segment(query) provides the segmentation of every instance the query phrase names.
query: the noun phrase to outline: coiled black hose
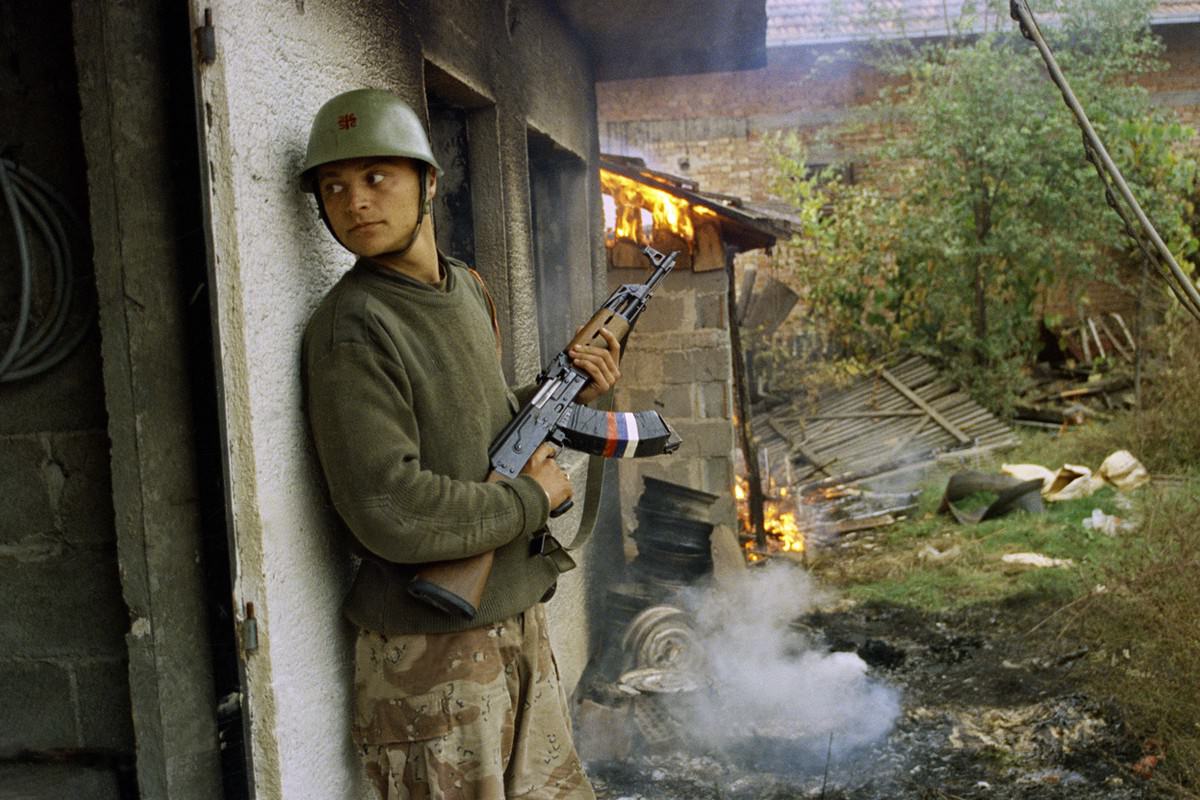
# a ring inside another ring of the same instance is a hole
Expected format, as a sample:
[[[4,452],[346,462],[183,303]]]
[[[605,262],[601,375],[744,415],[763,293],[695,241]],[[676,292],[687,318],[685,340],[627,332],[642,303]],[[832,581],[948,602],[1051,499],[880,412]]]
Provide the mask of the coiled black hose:
[[[21,289],[16,329],[0,357],[0,382],[10,382],[41,374],[66,358],[83,339],[91,328],[92,313],[70,334],[65,333],[76,289],[71,234],[79,236],[84,228],[63,196],[45,180],[9,159],[0,158],[0,188],[16,235]],[[49,250],[53,275],[53,289],[49,306],[40,322],[32,320],[32,297],[33,269],[28,227],[30,222]]]

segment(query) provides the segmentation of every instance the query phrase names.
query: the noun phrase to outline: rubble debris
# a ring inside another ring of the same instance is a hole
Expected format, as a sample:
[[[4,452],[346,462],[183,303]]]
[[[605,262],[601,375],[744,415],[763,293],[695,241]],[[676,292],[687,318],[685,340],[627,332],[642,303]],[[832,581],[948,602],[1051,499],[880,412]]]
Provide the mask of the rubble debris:
[[[1121,491],[1130,491],[1150,482],[1150,477],[1148,471],[1129,451],[1121,450],[1112,453],[1102,462],[1099,473],[1103,479]]]
[[[943,551],[941,551],[931,545],[926,545],[918,554],[919,559],[925,561],[935,561],[935,562],[952,560],[960,556],[962,551],[960,545],[955,545]]]
[[[915,458],[933,463],[939,454],[958,449],[999,449],[1017,444],[1011,429],[960,391],[920,357],[912,357],[880,366],[848,387],[824,393],[814,401],[798,396],[780,406],[753,415],[754,434],[778,472],[793,471],[795,478],[787,484],[802,487],[825,478],[847,485],[895,468],[891,465],[910,466]]]
[[[1079,694],[1071,672],[1086,648],[1057,640],[1053,634],[1029,633],[1033,621],[1043,618],[1045,608],[1033,603],[1016,609],[1019,619],[981,607],[934,615],[896,606],[865,605],[815,612],[796,621],[807,636],[823,638],[830,648],[853,650],[876,671],[887,670],[888,680],[905,687],[903,713],[889,736],[858,753],[838,755],[829,756],[826,736],[765,724],[733,746],[699,752],[686,746],[687,738],[655,749],[636,743],[626,758],[594,758],[581,749],[600,800],[779,800],[805,797],[832,800],[893,800],[897,798],[1037,798],[1041,800],[1143,800],[1149,785],[1127,772],[1142,758],[1159,752],[1133,739],[1111,706]],[[798,747],[797,736],[816,740],[811,751]]]
[[[711,505],[719,498],[715,495],[685,486],[646,476],[644,480],[644,489],[635,508],[639,526],[630,534],[637,544],[638,554],[631,564],[631,573],[642,582],[658,589],[658,594],[665,595],[678,588],[696,583],[712,573],[711,536],[714,526],[709,519]]]
[[[1014,708],[971,708],[954,714],[954,726],[949,738],[951,746],[958,749],[992,750],[1040,765],[1048,765],[1060,761],[1064,754],[1086,747],[1090,742],[1106,733],[1107,723],[1085,704],[1074,698],[1065,698],[1050,702],[1033,704]]]
[[[1136,348],[1130,348],[1130,341],[1121,341],[1122,337],[1113,337],[1100,345],[1105,356],[1094,360],[1091,354],[1097,343],[1092,340],[1087,351],[1082,347],[1069,348],[1059,355],[1065,360],[1057,365],[1039,364],[1031,377],[1031,383],[1017,403],[1014,423],[1053,430],[1060,430],[1067,426],[1084,424],[1090,419],[1108,419],[1113,411],[1134,407],[1133,359]],[[1109,325],[1102,319],[1093,323],[1099,333]]]
[[[621,647],[625,654],[628,668],[672,669],[689,671],[700,667],[701,656],[696,635],[689,615],[681,609],[668,605],[659,605],[644,610],[631,621],[622,638]]]
[[[1054,475],[1049,486],[1045,491],[1045,498],[1051,502],[1059,502],[1089,497],[1105,485],[1103,479],[1098,475],[1094,475],[1089,468],[1081,465],[1064,464]]]
[[[1042,513],[1044,509],[1040,494],[1043,483],[1041,478],[1022,480],[1006,475],[997,475],[971,470],[965,470],[954,474],[949,479],[937,512],[950,514],[961,524],[973,524],[1007,515],[1016,509],[1032,513]],[[985,507],[968,511],[955,503],[978,493],[992,493],[998,496]]]
[[[1002,556],[1001,561],[1005,563],[1041,568],[1060,567],[1071,567],[1075,563],[1070,559],[1051,558],[1041,554],[1033,553],[1010,553]]]
[[[1136,529],[1136,523],[1114,515],[1109,515],[1099,508],[1095,508],[1089,517],[1085,518],[1082,523],[1084,529],[1093,530],[1103,533],[1109,536],[1115,536],[1122,532],[1130,531]]]
[[[1118,450],[1107,456],[1096,473],[1086,466],[1069,464],[1064,464],[1056,472],[1037,464],[1003,464],[1000,472],[1019,480],[1041,479],[1043,485],[1041,491],[1045,500],[1052,502],[1079,499],[1090,496],[1105,486],[1112,486],[1120,491],[1129,492],[1151,481],[1148,470],[1127,450]]]
[[[1010,447],[1018,441],[1010,428],[957,389],[920,357],[902,357],[881,364],[848,387],[827,392],[814,399],[798,396],[755,414],[751,422],[764,464],[764,481],[767,493],[792,497],[801,527],[817,541],[832,541],[847,534],[892,525],[916,509],[921,478],[939,463]]]

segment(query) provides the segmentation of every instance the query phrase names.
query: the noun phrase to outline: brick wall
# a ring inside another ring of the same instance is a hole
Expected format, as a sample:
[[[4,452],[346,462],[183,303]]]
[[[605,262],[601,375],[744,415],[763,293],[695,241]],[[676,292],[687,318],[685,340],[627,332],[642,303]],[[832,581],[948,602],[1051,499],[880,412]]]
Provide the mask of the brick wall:
[[[97,333],[94,329],[76,353],[43,376],[0,386],[0,642],[0,796],[28,798],[79,797],[102,799],[119,796],[117,767],[132,765],[133,741],[124,636],[129,626],[118,577],[106,420]],[[0,25],[0,104],[11,112],[0,119],[0,141],[12,149],[6,153],[58,187],[86,220],[86,186],[73,62],[69,2],[61,0],[40,5],[18,4]],[[0,274],[0,349],[6,349],[13,334],[20,285],[14,268]],[[13,266],[16,260],[7,208],[0,202],[0,263]],[[40,245],[35,245],[38,266],[35,284],[36,310],[45,300],[47,259]],[[90,259],[82,252],[79,277],[91,287]],[[59,764],[37,764],[38,753],[59,750]],[[76,757],[89,750],[87,766]]]
[[[606,82],[597,85],[602,152],[644,157],[649,167],[695,179],[703,190],[735,195],[754,201],[772,199],[771,137],[794,130],[808,145],[813,162],[851,159],[882,135],[869,112],[861,118],[867,123],[829,138],[830,130],[862,113],[889,80],[867,66],[827,62],[822,57],[832,54],[817,48],[771,48],[767,68],[743,72]],[[1157,102],[1176,111],[1184,122],[1200,127],[1200,25],[1169,26],[1158,31],[1166,46],[1167,69],[1143,80]],[[772,271],[777,278],[795,283],[786,266],[797,257],[786,245],[779,245],[773,254],[751,254],[739,257],[739,268],[747,262]],[[1089,288],[1088,297],[1123,304],[1127,301],[1111,288],[1098,284]],[[870,180],[878,176],[883,166],[855,163],[856,176]],[[792,285],[802,296],[804,286]]]

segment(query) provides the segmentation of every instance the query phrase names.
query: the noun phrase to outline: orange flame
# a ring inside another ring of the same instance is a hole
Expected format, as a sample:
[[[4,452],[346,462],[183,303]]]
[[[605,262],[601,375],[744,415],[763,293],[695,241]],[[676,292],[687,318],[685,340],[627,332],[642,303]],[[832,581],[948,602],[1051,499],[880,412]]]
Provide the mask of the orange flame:
[[[602,192],[611,196],[616,204],[616,220],[612,229],[614,238],[649,243],[641,224],[641,209],[646,209],[651,214],[654,228],[668,230],[688,241],[692,240],[694,233],[692,213],[716,216],[711,210],[696,206],[663,190],[651,187],[629,178],[601,169],[600,174]]]
[[[779,500],[767,499],[764,503],[764,528],[767,534],[769,552],[781,552],[802,553],[805,549],[805,536],[798,523],[794,510],[786,510],[792,505],[785,502],[788,496],[788,487],[779,487],[772,477],[768,494],[779,498]],[[733,489],[741,530],[751,538],[754,533],[750,518],[748,480],[741,476],[737,476]],[[745,545],[747,560],[753,562],[765,557],[754,550],[754,543],[752,537]]]

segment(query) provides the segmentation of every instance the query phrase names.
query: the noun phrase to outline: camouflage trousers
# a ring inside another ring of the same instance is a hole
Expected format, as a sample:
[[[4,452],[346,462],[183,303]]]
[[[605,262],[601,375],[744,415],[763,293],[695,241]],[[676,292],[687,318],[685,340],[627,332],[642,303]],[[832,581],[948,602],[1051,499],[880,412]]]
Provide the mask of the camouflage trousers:
[[[550,647],[543,606],[539,604],[521,614],[499,623],[458,633],[385,636],[360,630],[356,646],[353,735],[370,779],[382,800],[503,800],[508,797],[535,800],[595,800],[573,745],[564,693]]]

